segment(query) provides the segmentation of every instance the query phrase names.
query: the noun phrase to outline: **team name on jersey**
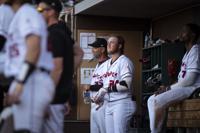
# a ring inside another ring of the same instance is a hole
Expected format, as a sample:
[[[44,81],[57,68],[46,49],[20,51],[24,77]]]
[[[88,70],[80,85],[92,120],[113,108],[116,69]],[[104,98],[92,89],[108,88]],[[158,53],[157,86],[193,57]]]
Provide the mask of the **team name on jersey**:
[[[94,73],[92,77],[95,81],[94,82],[95,85],[103,85],[103,76],[101,76],[97,73],[95,75]]]
[[[119,80],[109,80],[109,87],[114,87],[118,82],[119,84]]]
[[[100,75],[98,74],[93,74],[92,78],[100,77]]]
[[[9,48],[9,57],[12,58],[19,56],[20,52],[19,54],[19,48],[18,50],[17,44],[12,44],[14,45],[10,45]]]
[[[101,76],[100,77],[104,78],[111,77],[116,78],[118,74],[117,72],[114,72],[110,71],[112,72],[107,72]]]

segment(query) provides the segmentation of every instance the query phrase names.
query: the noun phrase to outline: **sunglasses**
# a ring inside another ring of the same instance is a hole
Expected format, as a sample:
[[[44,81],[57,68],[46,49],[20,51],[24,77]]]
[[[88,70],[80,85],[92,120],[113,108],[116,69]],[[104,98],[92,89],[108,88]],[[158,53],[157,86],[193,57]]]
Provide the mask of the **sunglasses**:
[[[37,7],[37,11],[41,13],[45,11],[47,11],[51,10],[51,8],[47,8],[49,7],[45,8]]]

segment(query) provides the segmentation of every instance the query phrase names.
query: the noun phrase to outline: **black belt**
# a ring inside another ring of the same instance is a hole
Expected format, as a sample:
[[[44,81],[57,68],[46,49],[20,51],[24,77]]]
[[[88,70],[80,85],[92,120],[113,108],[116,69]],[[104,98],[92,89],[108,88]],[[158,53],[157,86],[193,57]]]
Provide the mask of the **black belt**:
[[[44,72],[48,74],[50,74],[50,70],[46,70],[48,69],[41,67],[37,68],[42,72]]]

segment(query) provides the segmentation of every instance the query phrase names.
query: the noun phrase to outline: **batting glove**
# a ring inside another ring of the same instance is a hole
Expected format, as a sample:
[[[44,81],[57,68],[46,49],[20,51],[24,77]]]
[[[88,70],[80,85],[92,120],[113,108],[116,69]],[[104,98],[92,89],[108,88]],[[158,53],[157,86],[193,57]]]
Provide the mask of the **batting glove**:
[[[97,104],[102,102],[105,95],[108,91],[106,88],[101,88],[96,94],[93,100],[94,100],[95,104],[96,102]]]

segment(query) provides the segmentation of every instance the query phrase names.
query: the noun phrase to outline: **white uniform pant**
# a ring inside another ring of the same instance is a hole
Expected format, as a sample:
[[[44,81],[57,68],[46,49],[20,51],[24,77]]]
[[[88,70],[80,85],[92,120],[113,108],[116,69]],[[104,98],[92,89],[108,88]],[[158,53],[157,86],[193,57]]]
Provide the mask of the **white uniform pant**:
[[[44,114],[53,97],[55,88],[52,80],[50,77],[50,75],[44,72],[37,70],[31,74],[27,81],[24,85],[22,94],[20,98],[20,104],[14,105],[12,105],[13,114],[14,116],[14,129],[16,130],[20,130],[24,129],[29,130],[33,133],[40,133],[41,131],[42,126],[44,118]],[[15,83],[14,81],[9,89],[9,93],[13,93],[12,92],[15,88]]]
[[[108,102],[106,106],[105,116],[106,124],[106,133],[128,133],[129,123],[132,116],[136,111],[136,105],[135,101],[132,101],[131,98],[126,98],[128,99],[123,99],[116,101],[112,102]]]
[[[104,104],[97,110],[95,109],[99,106],[94,103],[91,103],[91,107],[90,118],[90,133],[106,133],[105,124],[105,109],[107,102],[108,101],[104,101]]]
[[[157,133],[161,132],[161,131],[163,124],[166,113],[167,106],[168,108],[172,103],[176,103],[181,101],[189,97],[193,92],[196,88],[196,87],[184,87],[180,88],[175,88],[171,90],[165,92],[158,95],[157,96],[153,95],[148,99],[148,107],[150,122],[150,128],[152,133]]]
[[[64,117],[65,109],[66,109],[64,104],[53,104],[55,105],[50,105],[49,108],[48,112],[49,114],[49,118],[46,119],[44,124],[43,127],[43,133],[63,133],[64,131]]]

